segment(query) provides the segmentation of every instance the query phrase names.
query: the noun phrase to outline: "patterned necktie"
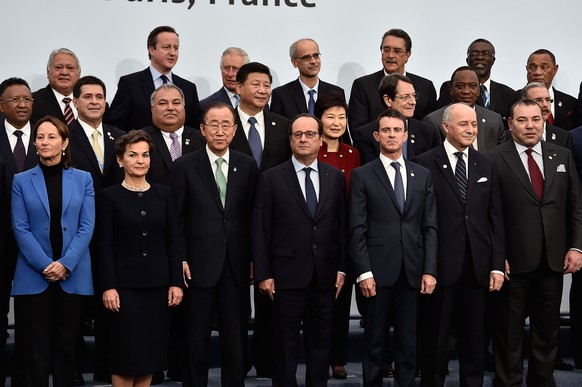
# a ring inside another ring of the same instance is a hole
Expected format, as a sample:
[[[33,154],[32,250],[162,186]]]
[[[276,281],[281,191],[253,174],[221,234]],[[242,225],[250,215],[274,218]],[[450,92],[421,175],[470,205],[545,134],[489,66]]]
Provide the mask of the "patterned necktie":
[[[66,97],[62,100],[65,105],[64,114],[65,122],[68,126],[75,118],[73,111],[70,105],[71,99],[72,98]]]
[[[533,188],[540,202],[541,202],[543,198],[544,182],[543,176],[538,165],[532,155],[532,150],[533,149],[529,148],[525,151],[528,157],[528,165],[529,173]]]
[[[226,179],[221,168],[222,164],[225,160],[222,158],[217,158],[216,163],[217,167],[215,176],[219,192],[219,193],[223,208],[225,207],[225,205],[227,185]]]
[[[22,130],[14,130],[14,134],[17,138],[16,144],[13,151],[13,156],[16,163],[17,171],[20,172],[24,170],[26,155],[24,144],[22,138],[23,133]]]
[[[401,214],[403,212],[405,204],[405,200],[403,182],[402,177],[400,171],[400,164],[395,161],[390,164],[395,169],[394,190],[395,194]]]
[[[465,204],[466,200],[467,192],[467,187],[468,185],[466,173],[466,165],[463,156],[463,152],[455,152],[454,154],[457,158],[457,162],[455,170],[455,176],[463,204]]]
[[[308,91],[309,96],[308,105],[308,113],[312,115],[314,115],[314,113],[315,101],[314,96],[316,92],[314,89],[312,89]]]
[[[170,153],[172,161],[174,161],[182,155],[181,146],[181,145],[178,139],[178,135],[174,132],[173,132],[169,134],[172,141],[170,147]]]
[[[262,152],[263,152],[260,135],[258,131],[255,126],[257,122],[256,117],[249,117],[248,122],[250,125],[248,136],[248,140],[253,156],[255,159],[259,168],[260,168],[262,159]]]
[[[310,173],[313,169],[309,167],[302,168],[305,172],[305,191],[306,201],[307,205],[312,217],[314,217],[317,209],[317,198],[314,186],[312,181],[310,177]]]
[[[236,108],[240,105],[240,96],[238,94],[234,94],[235,104],[233,107]]]
[[[489,98],[489,93],[485,85],[481,83],[480,88],[480,94],[478,100],[478,104],[483,107],[489,109],[489,103],[490,105]]]
[[[91,144],[98,162],[101,173],[103,173],[104,163],[104,158],[102,150],[99,144],[98,137],[99,139],[99,130],[95,129],[92,134],[92,142]]]
[[[167,76],[163,74],[159,77],[162,79],[163,84],[166,84],[170,82]]]

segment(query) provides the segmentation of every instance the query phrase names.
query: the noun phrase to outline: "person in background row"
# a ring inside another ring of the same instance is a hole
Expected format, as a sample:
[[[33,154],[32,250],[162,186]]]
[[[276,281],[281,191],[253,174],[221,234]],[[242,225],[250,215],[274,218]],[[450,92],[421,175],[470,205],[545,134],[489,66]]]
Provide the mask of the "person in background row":
[[[52,385],[56,387],[69,387],[73,385],[76,358],[79,347],[77,341],[81,334],[84,304],[93,293],[93,285],[89,247],[95,223],[95,209],[93,183],[90,174],[70,167],[69,131],[64,123],[54,117],[48,116],[37,121],[33,133],[39,165],[14,177],[12,195],[12,225],[19,250],[12,290],[14,299],[16,372],[13,385],[17,386],[40,387],[49,385],[49,375],[52,371]]]
[[[168,186],[147,183],[146,177],[150,163],[149,156],[153,146],[150,135],[138,129],[120,137],[115,144],[117,162],[124,171],[125,177],[121,184],[102,190],[98,203],[99,216],[96,233],[99,246],[97,261],[98,271],[98,290],[102,295],[103,304],[108,311],[108,349],[113,387],[138,386],[149,386],[154,372],[160,372],[166,369],[166,359],[171,308],[180,304],[183,296],[183,284],[181,264],[183,256],[178,230],[178,221],[171,190]]]
[[[211,103],[220,101],[228,104],[235,108],[240,104],[240,98],[236,89],[237,85],[236,76],[239,69],[245,64],[249,63],[249,57],[246,51],[241,48],[235,47],[228,47],[222,54],[220,62],[220,67],[223,86],[213,94],[202,100],[200,102],[201,109],[205,109]]]

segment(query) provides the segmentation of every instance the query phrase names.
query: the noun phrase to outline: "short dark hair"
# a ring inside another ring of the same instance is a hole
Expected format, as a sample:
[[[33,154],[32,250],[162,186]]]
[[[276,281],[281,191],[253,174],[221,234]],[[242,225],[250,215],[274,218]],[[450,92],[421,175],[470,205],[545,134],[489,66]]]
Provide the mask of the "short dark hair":
[[[382,46],[384,39],[388,36],[392,36],[403,39],[405,42],[406,50],[407,52],[411,51],[412,45],[412,41],[410,36],[404,30],[395,28],[396,29],[391,29],[384,33],[384,34],[381,41],[380,50],[382,50]]]
[[[12,77],[5,80],[0,83],[0,96],[2,96],[5,92],[7,88],[16,85],[21,85],[26,87],[30,90],[29,84],[24,80],[24,79],[16,77]]]
[[[554,65],[556,64],[556,58],[554,54],[550,51],[546,49],[539,49],[530,54],[527,61],[529,62],[529,61],[533,55],[549,55]]]
[[[535,100],[527,98],[525,98],[519,100],[512,105],[510,115],[511,119],[515,118],[514,117],[514,111],[517,106],[535,106],[541,109],[539,105]]]
[[[94,76],[84,76],[79,79],[76,83],[73,88],[73,97],[75,98],[79,98],[81,93],[81,87],[84,85],[98,85],[102,87],[103,92],[103,96],[106,97],[106,87],[103,81],[102,81],[98,78]]]
[[[160,33],[167,32],[177,34],[175,35],[179,37],[178,33],[177,33],[173,27],[169,26],[159,26],[155,28],[149,33],[147,40],[148,58],[151,59],[151,55],[149,53],[149,47],[153,47],[155,48],[157,44],[157,38]]]
[[[383,96],[386,95],[391,99],[394,100],[397,92],[398,82],[405,82],[413,85],[413,82],[407,77],[401,74],[393,73],[394,74],[385,75],[382,79],[379,85],[378,89],[379,95],[382,100],[383,105],[386,106]]]
[[[35,124],[32,131],[32,139],[36,139],[38,129],[43,123],[48,122],[55,126],[57,130],[63,141],[70,138],[69,130],[66,124],[57,118],[53,116],[47,115],[47,116],[40,118]],[[70,140],[69,143],[65,149],[61,159],[64,169],[68,169],[71,165],[72,160],[70,146]]]
[[[306,117],[314,119],[317,123],[318,127],[318,133],[321,137],[323,134],[323,125],[321,121],[316,117],[315,116],[308,113],[301,113],[293,118],[289,123],[288,128],[288,134],[290,138],[292,134],[292,127],[293,125],[299,118]]]
[[[236,77],[236,81],[241,84],[246,81],[250,73],[262,73],[268,75],[269,82],[272,82],[272,76],[269,67],[261,63],[257,62],[251,62],[241,66],[237,73]]]
[[[126,150],[129,145],[144,141],[148,144],[150,153],[155,150],[155,145],[151,137],[148,133],[143,130],[139,129],[140,130],[132,130],[126,134],[120,137],[116,140],[114,145],[115,151],[115,155],[118,157],[122,157]]]
[[[450,78],[451,83],[451,87],[452,87],[453,81],[454,78],[457,73],[461,71],[470,71],[474,73],[476,76],[478,80],[479,78],[479,76],[475,70],[475,69],[465,65],[466,66],[457,67],[459,68],[455,69],[451,76],[451,80]]]
[[[386,110],[380,114],[377,118],[375,122],[375,127],[373,131],[378,132],[380,128],[379,127],[381,119],[386,117],[389,118],[394,118],[402,120],[404,127],[404,131],[406,132],[407,131],[406,118],[399,112],[395,110]]]
[[[345,100],[345,97],[343,93],[339,91],[328,91],[330,92],[325,92],[320,95],[315,103],[314,114],[318,119],[321,119],[325,111],[330,108],[335,107],[343,107],[347,115],[348,110],[348,106]]]
[[[216,101],[209,104],[203,109],[202,116],[202,124],[206,124],[206,118],[209,111],[213,109],[219,109],[226,108],[231,112],[233,119],[234,123],[236,123],[235,114],[235,112],[231,105],[225,103],[221,101]]]
[[[490,45],[492,49],[491,51],[492,51],[493,56],[495,56],[495,48],[493,44],[488,40],[483,38],[478,38],[471,42],[467,49],[467,54],[468,56],[470,52],[472,47],[476,44],[479,43],[484,43]]]

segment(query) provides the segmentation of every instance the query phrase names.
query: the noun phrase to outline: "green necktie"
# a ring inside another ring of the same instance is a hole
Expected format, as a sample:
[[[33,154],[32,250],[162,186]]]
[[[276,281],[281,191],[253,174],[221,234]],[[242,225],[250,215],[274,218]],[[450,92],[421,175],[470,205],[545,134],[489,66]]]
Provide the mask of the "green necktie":
[[[224,209],[225,206],[226,194],[227,184],[226,179],[222,171],[221,166],[224,161],[224,159],[219,157],[216,161],[217,166],[216,175],[215,174],[216,181],[219,191],[220,198]]]

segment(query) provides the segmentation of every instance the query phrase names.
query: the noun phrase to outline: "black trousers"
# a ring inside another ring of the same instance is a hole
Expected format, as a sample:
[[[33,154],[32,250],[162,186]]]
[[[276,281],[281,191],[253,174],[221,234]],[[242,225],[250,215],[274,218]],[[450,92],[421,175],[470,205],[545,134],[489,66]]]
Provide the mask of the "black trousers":
[[[4,236],[0,236],[3,240],[0,244],[0,387],[3,387],[8,373],[7,365],[8,365],[6,350],[6,342],[8,335],[7,331],[8,325],[8,316],[10,308],[10,293],[16,264],[18,248],[11,231]]]

